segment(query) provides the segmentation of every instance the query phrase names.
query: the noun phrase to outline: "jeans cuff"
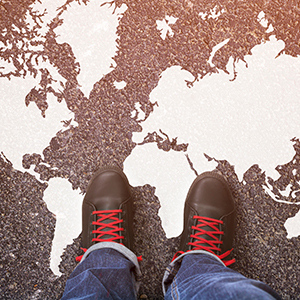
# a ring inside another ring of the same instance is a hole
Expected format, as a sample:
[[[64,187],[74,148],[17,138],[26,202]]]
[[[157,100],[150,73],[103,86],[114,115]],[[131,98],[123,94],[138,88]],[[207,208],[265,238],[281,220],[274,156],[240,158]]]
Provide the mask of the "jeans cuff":
[[[188,255],[199,254],[203,254],[208,255],[212,257],[225,266],[225,265],[221,259],[215,255],[207,251],[203,250],[194,250],[192,251],[186,252],[177,257],[175,260],[170,263],[166,269],[163,277],[162,284],[163,294],[165,295],[166,292],[173,279],[176,275],[181,265],[182,260],[184,256]]]
[[[90,253],[96,250],[102,249],[105,248],[110,248],[115,250],[122,254],[123,256],[133,263],[135,267],[134,270],[134,276],[136,295],[138,291],[140,286],[140,285],[141,272],[137,257],[132,251],[125,246],[121,244],[113,242],[101,242],[93,245],[87,249],[80,262],[81,263],[85,260]]]

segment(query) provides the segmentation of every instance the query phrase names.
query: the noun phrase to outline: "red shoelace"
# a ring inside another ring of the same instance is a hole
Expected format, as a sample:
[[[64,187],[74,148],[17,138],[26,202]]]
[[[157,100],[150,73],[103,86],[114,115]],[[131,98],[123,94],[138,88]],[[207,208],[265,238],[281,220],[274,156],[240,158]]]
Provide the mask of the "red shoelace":
[[[125,239],[124,238],[123,236],[119,235],[119,232],[125,230],[121,227],[119,227],[119,224],[123,222],[123,220],[118,218],[118,214],[122,212],[122,211],[123,210],[120,209],[116,210],[112,210],[94,211],[92,215],[96,215],[100,218],[96,221],[92,222],[92,225],[96,225],[97,229],[92,231],[93,234],[97,234],[97,237],[92,239],[92,242],[115,242],[115,240]],[[102,222],[106,220],[111,220],[111,222],[109,223],[104,223]],[[113,237],[105,238],[103,237],[106,235],[110,235]],[[106,230],[108,228],[111,230]]]
[[[94,210],[93,215],[97,215],[99,219],[97,221],[93,221],[92,224],[97,226],[97,229],[92,231],[93,234],[97,234],[97,237],[92,239],[92,242],[116,242],[116,240],[121,240],[125,238],[119,234],[120,231],[124,231],[124,228],[120,227],[119,228],[119,224],[123,222],[123,219],[119,219],[118,215],[123,211],[120,209],[117,210],[109,210],[95,211]],[[76,257],[76,261],[80,261],[81,260],[83,255]],[[112,222],[106,223],[102,223],[106,220],[110,220]],[[85,248],[81,248],[84,252],[84,253],[88,250]],[[139,258],[138,256],[138,261],[142,260],[141,255]],[[110,237],[103,237],[106,235],[110,235]],[[108,228],[109,230],[106,229]]]
[[[214,251],[221,251],[220,246],[223,242],[219,240],[219,238],[215,235],[222,235],[225,233],[219,230],[218,226],[224,222],[222,221],[211,218],[199,216],[195,216],[192,218],[197,219],[198,223],[197,226],[192,226],[193,230],[197,231],[196,233],[191,235],[190,238],[196,239],[194,242],[190,242],[187,244],[194,247],[186,252],[197,250],[204,250],[209,252],[215,255],[221,259],[226,266],[228,266],[234,263],[236,259],[226,260],[223,259],[229,256],[233,249],[227,251],[217,256]],[[184,253],[184,251],[178,251],[173,257],[172,261],[176,259],[179,255]],[[210,240],[201,237],[201,235],[207,235],[213,239]],[[208,225],[212,230],[206,230],[201,227],[207,227]]]

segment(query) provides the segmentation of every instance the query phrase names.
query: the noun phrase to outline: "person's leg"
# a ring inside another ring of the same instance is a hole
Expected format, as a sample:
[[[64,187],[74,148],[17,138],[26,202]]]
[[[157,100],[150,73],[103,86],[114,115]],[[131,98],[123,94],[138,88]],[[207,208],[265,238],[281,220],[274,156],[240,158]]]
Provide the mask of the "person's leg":
[[[281,299],[279,295],[266,284],[256,280],[249,279],[237,272],[225,266],[222,261],[215,256],[211,255],[207,252],[199,253],[193,251],[182,255],[167,268],[164,278],[164,283],[167,290],[165,297],[166,300],[173,299],[224,299],[240,300],[245,299],[250,300],[254,299],[267,300]]]
[[[105,167],[98,171],[93,177],[90,182],[83,202],[82,215],[82,223],[83,227],[82,236],[82,243],[84,248],[87,249],[81,260],[80,264],[76,267],[67,281],[64,293],[62,299],[136,299],[139,284],[137,280],[140,275],[140,271],[137,256],[131,251],[133,244],[133,218],[132,197],[129,183],[125,175],[119,168],[113,167]]]
[[[237,272],[226,267],[235,262],[231,257],[232,246],[235,226],[235,212],[234,201],[225,178],[215,172],[207,172],[198,176],[193,183],[188,193],[185,204],[184,215],[184,229],[181,236],[180,249],[175,255],[171,263],[165,273],[163,281],[163,288],[165,295],[165,299],[280,299],[279,295],[268,286],[261,282],[249,279]]]
[[[67,299],[136,299],[136,290],[134,274],[135,264],[120,252],[112,248],[103,248],[101,249],[92,251],[84,261],[78,265],[72,273],[67,282],[62,300]]]

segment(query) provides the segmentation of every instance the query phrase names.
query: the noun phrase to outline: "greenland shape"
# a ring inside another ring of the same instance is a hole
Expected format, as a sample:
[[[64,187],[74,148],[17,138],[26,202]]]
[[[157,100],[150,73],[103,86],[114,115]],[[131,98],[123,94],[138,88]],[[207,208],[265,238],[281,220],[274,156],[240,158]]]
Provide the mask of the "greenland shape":
[[[116,39],[118,38],[116,31],[119,21],[120,15],[126,11],[127,6],[123,5],[114,12],[114,6],[106,5],[100,6],[104,1],[92,1],[85,5],[72,2],[65,13],[62,14],[64,21],[63,25],[54,30],[58,35],[57,40],[60,44],[66,42],[70,45],[75,56],[80,65],[80,72],[77,78],[81,87],[81,91],[88,97],[93,85],[98,81],[106,74],[110,72],[115,65],[115,61],[111,58],[115,56],[117,49]]]

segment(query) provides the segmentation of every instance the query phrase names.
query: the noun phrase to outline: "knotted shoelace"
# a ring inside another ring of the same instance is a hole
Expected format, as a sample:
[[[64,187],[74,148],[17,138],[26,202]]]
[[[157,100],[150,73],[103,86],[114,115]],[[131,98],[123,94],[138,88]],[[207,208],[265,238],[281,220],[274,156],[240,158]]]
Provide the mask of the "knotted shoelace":
[[[121,208],[116,210],[109,210],[95,211],[91,214],[96,215],[97,215],[99,219],[97,221],[93,221],[92,224],[97,226],[97,229],[92,231],[92,233],[97,235],[96,237],[92,239],[92,242],[116,242],[116,240],[120,240],[124,239],[124,237],[120,235],[120,231],[124,231],[124,228],[120,227],[119,224],[123,222],[123,219],[119,219],[118,215],[122,212]],[[83,255],[76,257],[76,261],[80,262],[83,256]],[[106,220],[110,220],[110,222],[108,223],[102,223]],[[85,248],[81,248],[84,252],[84,253],[88,250]],[[142,260],[141,255],[139,258],[138,256],[138,261]],[[109,235],[111,237],[104,237],[105,235]],[[123,245],[123,244],[119,242],[116,243],[119,243]]]
[[[185,251],[188,252],[195,250],[204,250],[209,252],[215,255],[220,258],[226,266],[228,266],[234,263],[236,259],[227,260],[223,260],[228,256],[229,256],[233,249],[227,251],[217,256],[214,251],[221,251],[220,246],[223,242],[219,240],[219,238],[215,235],[222,235],[225,233],[219,230],[218,226],[224,222],[222,221],[207,217],[195,216],[192,218],[197,219],[198,223],[196,226],[192,226],[192,230],[198,231],[194,234],[190,234],[190,238],[194,238],[194,242],[190,242],[187,244],[193,247],[191,250]],[[176,259],[179,255],[184,253],[184,251],[178,251],[173,257],[172,261]],[[212,238],[211,241],[201,237],[202,235],[206,235]],[[211,228],[208,230],[206,230],[201,227],[207,227],[208,226]]]

